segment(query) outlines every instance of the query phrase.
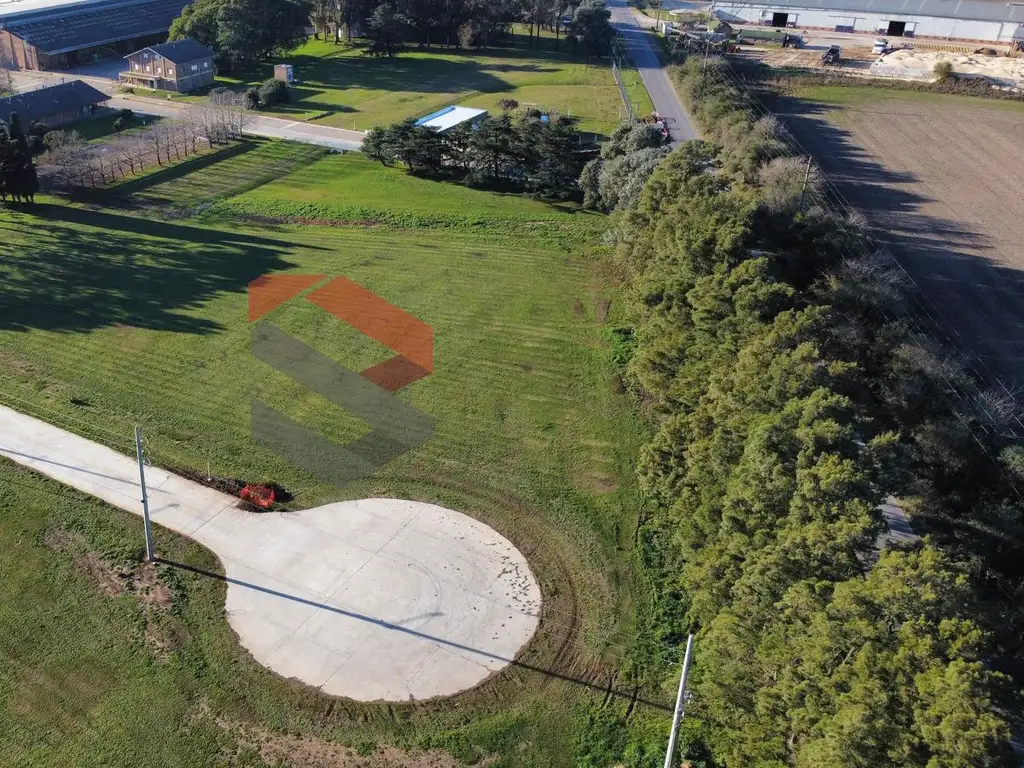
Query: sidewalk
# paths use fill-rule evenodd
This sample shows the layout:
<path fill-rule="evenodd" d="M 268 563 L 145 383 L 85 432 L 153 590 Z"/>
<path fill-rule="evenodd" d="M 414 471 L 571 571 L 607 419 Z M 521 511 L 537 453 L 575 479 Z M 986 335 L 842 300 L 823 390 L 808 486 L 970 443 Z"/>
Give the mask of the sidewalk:
<path fill-rule="evenodd" d="M 286 513 L 253 513 L 237 508 L 237 499 L 150 465 L 146 471 L 152 522 L 183 534 L 212 550 L 221 560 L 228 585 L 225 609 L 231 626 L 256 660 L 281 675 L 298 679 L 328 693 L 364 701 L 424 699 L 470 688 L 509 663 L 537 629 L 541 595 L 524 558 L 505 538 L 470 517 L 429 504 L 391 499 L 363 499 Z M 139 471 L 135 456 L 127 456 L 0 405 L 0 455 L 141 517 Z M 156 555 L 165 532 L 154 526 Z M 143 547 L 143 527 L 140 519 L 137 545 Z"/>

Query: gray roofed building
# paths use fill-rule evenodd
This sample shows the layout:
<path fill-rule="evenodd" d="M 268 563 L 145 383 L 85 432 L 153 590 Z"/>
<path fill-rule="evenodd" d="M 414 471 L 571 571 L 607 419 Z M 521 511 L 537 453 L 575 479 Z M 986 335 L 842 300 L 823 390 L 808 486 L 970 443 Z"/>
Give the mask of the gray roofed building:
<path fill-rule="evenodd" d="M 17 94 L 12 96 L 0 98 L 0 121 L 9 122 L 11 113 L 17 113 L 24 129 L 32 122 L 37 120 L 51 127 L 73 121 L 89 114 L 99 105 L 108 100 L 109 96 L 81 80 L 71 80 L 65 82 Z"/>
<path fill-rule="evenodd" d="M 148 46 L 147 49 L 157 55 L 177 64 L 184 64 L 191 61 L 207 58 L 212 58 L 214 54 L 213 50 L 190 37 L 176 41 Z"/>

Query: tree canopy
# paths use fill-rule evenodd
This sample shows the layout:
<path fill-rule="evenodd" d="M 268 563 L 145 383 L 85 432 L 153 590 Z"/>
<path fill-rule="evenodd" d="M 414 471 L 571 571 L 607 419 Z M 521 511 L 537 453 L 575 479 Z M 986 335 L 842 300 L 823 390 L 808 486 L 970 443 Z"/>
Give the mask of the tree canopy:
<path fill-rule="evenodd" d="M 170 41 L 191 37 L 214 49 L 219 66 L 229 68 L 244 67 L 295 47 L 305 39 L 305 31 L 310 15 L 310 4 L 305 0 L 196 0 L 184 8 L 181 14 L 171 25 L 169 36 Z"/>
<path fill-rule="evenodd" d="M 1000 617 L 1019 614 L 1005 606 L 997 612 L 976 560 L 936 531 L 916 544 L 894 546 L 879 538 L 886 528 L 878 507 L 888 495 L 910 496 L 936 484 L 926 458 L 937 445 L 962 482 L 979 487 L 962 466 L 977 467 L 976 447 L 959 443 L 956 417 L 942 399 L 925 350 L 907 355 L 917 342 L 901 319 L 881 310 L 899 300 L 898 285 L 855 228 L 815 203 L 802 207 L 781 126 L 746 109 L 749 96 L 713 64 L 702 78 L 698 61 L 680 72 L 680 84 L 710 141 L 687 142 L 655 166 L 639 194 L 618 207 L 618 260 L 628 287 L 631 347 L 620 365 L 627 386 L 651 416 L 653 433 L 637 463 L 637 477 L 654 505 L 638 533 L 643 560 L 655 580 L 653 617 L 643 635 L 653 656 L 679 644 L 691 630 L 698 634 L 691 713 L 706 726 L 705 739 L 716 764 L 813 768 L 894 765 L 924 768 L 1013 765 L 1010 713 L 1018 712 L 1006 649 L 1019 653 Z M 1020 516 L 986 489 L 986 503 L 971 511 L 1002 531 Z M 638 136 L 630 153 L 625 129 L 605 149 L 604 167 L 653 150 Z M 924 442 L 925 422 L 946 430 Z M 590 165 L 584 186 L 606 171 Z"/>

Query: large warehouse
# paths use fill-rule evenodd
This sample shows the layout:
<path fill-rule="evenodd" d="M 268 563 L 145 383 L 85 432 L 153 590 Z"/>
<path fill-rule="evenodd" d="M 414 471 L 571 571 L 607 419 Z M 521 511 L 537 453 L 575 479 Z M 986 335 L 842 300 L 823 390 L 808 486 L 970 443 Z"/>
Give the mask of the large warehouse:
<path fill-rule="evenodd" d="M 0 3 L 0 59 L 9 66 L 20 69 L 47 70 L 68 68 L 100 58 L 125 55 L 148 44 L 165 41 L 171 23 L 179 15 L 188 0 L 13 0 Z"/>
<path fill-rule="evenodd" d="M 892 37 L 919 37 L 1008 43 L 1024 39 L 1024 2 L 1008 2 L 1004 0 L 774 0 L 714 0 L 712 10 L 721 20 L 779 27 L 826 29 L 841 32 L 864 32 Z"/>

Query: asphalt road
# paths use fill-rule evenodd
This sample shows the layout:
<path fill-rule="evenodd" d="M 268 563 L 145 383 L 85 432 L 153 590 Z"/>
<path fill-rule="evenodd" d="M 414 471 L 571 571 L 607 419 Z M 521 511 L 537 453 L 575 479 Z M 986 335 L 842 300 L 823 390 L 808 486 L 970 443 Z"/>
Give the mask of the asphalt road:
<path fill-rule="evenodd" d="M 631 8 L 622 0 L 610 0 L 609 6 L 612 14 L 612 23 L 623 36 L 633 61 L 652 100 L 656 111 L 665 119 L 673 144 L 697 138 L 697 133 L 657 55 L 650 33 L 640 26 Z"/>

